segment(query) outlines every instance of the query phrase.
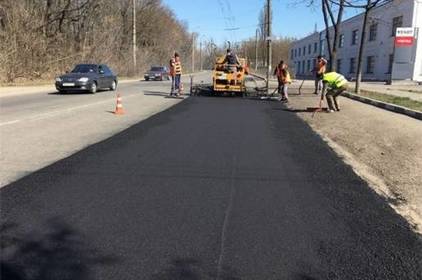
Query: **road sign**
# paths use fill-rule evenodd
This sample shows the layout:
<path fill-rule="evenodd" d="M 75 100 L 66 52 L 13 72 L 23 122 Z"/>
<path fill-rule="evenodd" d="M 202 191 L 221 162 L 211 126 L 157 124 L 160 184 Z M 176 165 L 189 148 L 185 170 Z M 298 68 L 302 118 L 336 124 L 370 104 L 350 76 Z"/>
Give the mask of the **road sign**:
<path fill-rule="evenodd" d="M 414 42 L 415 31 L 414 28 L 410 27 L 400 27 L 396 29 L 395 46 L 398 47 L 409 47 L 413 46 Z"/>

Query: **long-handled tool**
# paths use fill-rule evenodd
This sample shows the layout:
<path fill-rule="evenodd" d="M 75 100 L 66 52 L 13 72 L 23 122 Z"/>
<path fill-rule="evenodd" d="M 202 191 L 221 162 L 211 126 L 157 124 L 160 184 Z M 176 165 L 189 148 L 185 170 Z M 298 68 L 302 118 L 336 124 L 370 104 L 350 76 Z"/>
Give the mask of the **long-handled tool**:
<path fill-rule="evenodd" d="M 324 97 L 322 94 L 321 97 L 319 101 L 318 107 L 313 111 L 312 118 L 314 118 L 314 117 L 317 112 L 321 112 L 322 110 L 323 101 Z"/>
<path fill-rule="evenodd" d="M 301 90 L 304 84 L 305 80 L 306 79 L 304 79 L 301 84 L 298 91 L 300 96 L 302 94 L 301 91 Z"/>

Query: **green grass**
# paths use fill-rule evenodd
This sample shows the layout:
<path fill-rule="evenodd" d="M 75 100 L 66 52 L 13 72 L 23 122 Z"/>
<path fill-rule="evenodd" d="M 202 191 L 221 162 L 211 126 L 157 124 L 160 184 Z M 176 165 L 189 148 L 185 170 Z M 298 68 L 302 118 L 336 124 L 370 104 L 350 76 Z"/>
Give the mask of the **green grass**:
<path fill-rule="evenodd" d="M 422 94 L 422 90 L 416 89 L 399 89 L 397 90 L 409 92 L 413 93 Z"/>
<path fill-rule="evenodd" d="M 413 110 L 420 111 L 422 112 L 422 102 L 419 102 L 406 97 L 401 97 L 369 91 L 361 90 L 361 95 L 369 98 L 388 103 L 408 108 Z"/>

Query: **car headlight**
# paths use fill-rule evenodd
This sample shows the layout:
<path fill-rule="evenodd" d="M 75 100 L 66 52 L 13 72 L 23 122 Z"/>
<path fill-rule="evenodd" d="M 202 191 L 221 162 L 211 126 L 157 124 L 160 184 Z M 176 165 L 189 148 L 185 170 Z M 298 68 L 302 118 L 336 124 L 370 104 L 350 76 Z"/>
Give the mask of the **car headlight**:
<path fill-rule="evenodd" d="M 77 81 L 82 82 L 88 82 L 89 80 L 89 78 L 85 77 L 81 78 Z"/>
<path fill-rule="evenodd" d="M 63 80 L 59 77 L 58 77 L 54 80 L 57 82 L 61 82 Z"/>

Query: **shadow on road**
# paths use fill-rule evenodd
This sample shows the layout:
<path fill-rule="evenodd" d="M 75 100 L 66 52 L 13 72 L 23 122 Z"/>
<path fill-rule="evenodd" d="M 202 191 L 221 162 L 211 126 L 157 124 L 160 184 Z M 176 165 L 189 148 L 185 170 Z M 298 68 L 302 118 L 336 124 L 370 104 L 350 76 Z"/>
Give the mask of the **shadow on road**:
<path fill-rule="evenodd" d="M 177 279 L 190 280 L 204 280 L 211 279 L 234 280 L 239 280 L 241 279 L 237 272 L 227 267 L 224 266 L 220 276 L 216 274 L 218 273 L 214 272 L 204 271 L 206 270 L 203 266 L 200 261 L 194 258 L 176 258 L 170 262 L 167 268 L 160 272 L 152 276 L 151 280 L 173 280 Z"/>
<path fill-rule="evenodd" d="M 273 108 L 273 110 L 280 111 L 282 111 L 294 113 L 313 113 L 320 108 L 314 107 L 307 107 L 306 109 L 302 109 L 284 108 Z M 324 107 L 323 106 L 322 111 L 326 111 L 328 109 Z"/>
<path fill-rule="evenodd" d="M 92 270 L 93 266 L 100 266 L 109 265 L 117 262 L 116 258 L 109 256 L 102 255 L 97 251 L 91 248 L 84 238 L 77 232 L 58 218 L 54 218 L 47 222 L 45 228 L 40 231 L 22 234 L 18 225 L 13 223 L 2 224 L 0 228 L 1 242 L 0 248 L 2 252 L 0 256 L 0 279 L 11 280 L 38 280 L 69 279 L 88 280 L 93 279 Z"/>

